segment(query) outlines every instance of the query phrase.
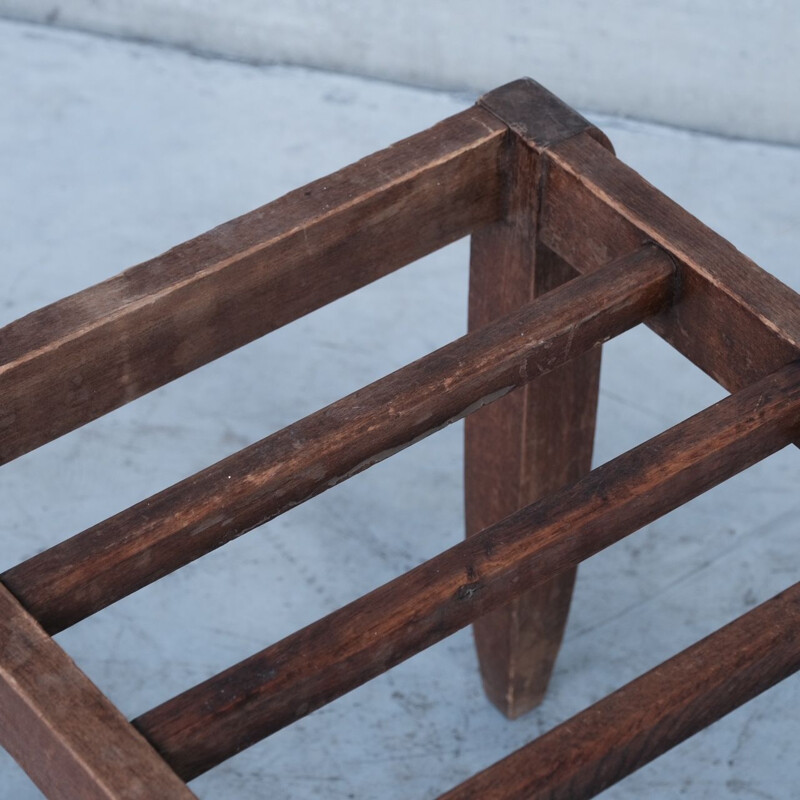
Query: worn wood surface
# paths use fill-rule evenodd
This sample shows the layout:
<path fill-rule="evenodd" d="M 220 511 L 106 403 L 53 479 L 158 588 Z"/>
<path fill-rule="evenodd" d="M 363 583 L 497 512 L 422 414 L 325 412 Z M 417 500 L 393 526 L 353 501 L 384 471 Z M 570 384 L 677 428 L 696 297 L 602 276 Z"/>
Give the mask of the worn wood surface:
<path fill-rule="evenodd" d="M 0 584 L 0 742 L 51 800 L 152 800 L 156 798 L 187 799 L 196 797 L 172 771 L 144 739 L 62 650 L 21 607 L 8 591 Z"/>
<path fill-rule="evenodd" d="M 479 99 L 478 105 L 488 110 L 504 123 L 536 153 L 540 154 L 553 146 L 578 134 L 587 134 L 613 153 L 613 147 L 604 133 L 553 93 L 531 78 L 527 77 L 512 81 L 489 92 Z"/>
<path fill-rule="evenodd" d="M 490 327 L 480 329 L 199 473 L 5 572 L 1 579 L 48 632 L 58 631 L 375 463 L 476 408 L 490 402 L 660 311 L 673 294 L 671 260 L 655 247 L 648 247 L 549 294 Z"/>
<path fill-rule="evenodd" d="M 546 685 L 566 617 L 575 566 L 592 554 L 800 437 L 800 299 L 612 156 L 604 135 L 535 82 L 523 79 L 491 93 L 467 112 L 0 330 L 0 463 L 7 461 L 472 231 L 470 335 L 4 573 L 0 587 L 0 741 L 52 798 L 194 797 L 183 782 L 474 621 L 487 689 L 497 704 L 512 717 L 537 701 Z M 467 540 L 399 578 L 128 723 L 49 636 L 464 415 L 475 412 L 467 431 Z M 589 797 L 800 667 L 800 589 L 794 587 L 453 791 L 448 797 Z M 590 465 L 600 342 L 643 320 L 734 395 L 581 478 Z"/>
<path fill-rule="evenodd" d="M 672 658 L 442 796 L 440 800 L 582 800 L 595 795 L 793 673 L 800 669 L 800 583 L 795 585 Z M 721 785 L 719 795 L 727 794 Z"/>
<path fill-rule="evenodd" d="M 215 229 L 100 284 L 26 316 L 0 330 L 0 464 L 14 458 L 164 384 L 240 346 L 465 235 L 500 214 L 500 172 L 497 160 L 508 129 L 487 111 L 475 107 L 372 156 Z"/>
<path fill-rule="evenodd" d="M 679 271 L 679 293 L 672 308 L 650 323 L 654 330 L 727 389 L 735 391 L 800 356 L 800 296 L 754 263 L 586 135 L 578 135 L 547 150 L 547 179 L 544 195 L 540 236 L 545 244 L 582 271 L 592 270 L 620 252 L 627 252 L 646 241 L 655 241 L 674 257 Z"/>
<path fill-rule="evenodd" d="M 572 567 L 605 547 L 788 444 L 800 431 L 800 362 L 795 362 L 597 469 L 573 485 L 544 498 L 461 543 L 393 581 L 139 717 L 135 723 L 182 778 L 189 779 L 474 621 L 519 593 Z"/>
<path fill-rule="evenodd" d="M 468 537 L 542 496 L 578 479 L 591 469 L 601 352 L 597 347 L 465 419 L 465 520 Z M 502 218 L 473 233 L 471 243 L 469 306 L 469 330 L 476 330 L 576 276 L 575 270 L 548 250 L 537 247 L 538 210 L 542 176 L 536 151 L 512 138 L 508 156 L 505 212 Z M 574 569 L 517 596 L 507 605 L 476 621 L 473 629 L 486 696 L 506 715 L 514 719 L 542 701 L 563 636 L 575 579 Z M 533 109 L 536 118 L 525 121 L 522 133 L 541 148 L 590 126 L 581 116 L 565 113 L 561 102 L 544 93 Z M 482 103 L 502 114 L 512 102 L 516 88 L 528 100 L 529 82 L 517 82 L 482 99 Z M 551 109 L 550 116 L 543 113 L 543 105 Z"/>

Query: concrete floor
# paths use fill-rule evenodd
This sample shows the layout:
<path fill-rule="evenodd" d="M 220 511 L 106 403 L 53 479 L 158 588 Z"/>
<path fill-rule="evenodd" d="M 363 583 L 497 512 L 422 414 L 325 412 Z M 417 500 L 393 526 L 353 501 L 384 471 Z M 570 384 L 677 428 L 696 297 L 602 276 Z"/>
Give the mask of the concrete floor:
<path fill-rule="evenodd" d="M 447 116 L 473 100 L 300 69 L 252 67 L 197 58 L 179 52 L 18 24 L 0 22 L 0 324 L 86 286 Z M 191 784 L 201 798 L 431 798 L 794 582 L 800 577 L 798 453 L 786 450 L 590 560 L 581 569 L 566 637 L 549 695 L 541 707 L 520 721 L 507 722 L 484 700 L 468 630 L 453 637 L 215 769 Z M 462 241 L 2 468 L 0 488 L 0 570 L 75 533 L 461 334 L 465 328 L 467 244 Z M 358 596 L 459 540 L 462 533 L 461 426 L 455 425 L 56 637 L 125 714 L 135 715 Z M 800 150 L 697 135 L 618 119 L 599 119 L 623 159 L 795 289 L 800 289 Z M 606 798 L 788 798 L 797 796 L 800 681 L 791 678 L 605 793 Z M 606 346 L 595 461 L 601 463 L 722 397 L 721 389 L 646 330 L 635 330 Z M 41 796 L 7 755 L 0 753 L 0 799 L 29 800 Z"/>

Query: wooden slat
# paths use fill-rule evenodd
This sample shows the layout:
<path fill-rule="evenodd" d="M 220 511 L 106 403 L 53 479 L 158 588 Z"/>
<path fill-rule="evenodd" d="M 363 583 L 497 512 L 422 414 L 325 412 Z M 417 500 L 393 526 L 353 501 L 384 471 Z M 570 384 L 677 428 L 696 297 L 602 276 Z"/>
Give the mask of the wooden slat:
<path fill-rule="evenodd" d="M 540 235 L 545 243 L 581 271 L 599 266 L 619 252 L 627 252 L 647 241 L 655 241 L 674 257 L 679 270 L 679 294 L 674 307 L 650 324 L 653 329 L 724 387 L 735 391 L 800 356 L 800 297 L 663 194 L 587 135 L 578 135 L 547 150 L 547 175 Z"/>
<path fill-rule="evenodd" d="M 672 295 L 673 268 L 670 259 L 655 247 L 649 247 L 546 295 L 517 314 L 461 339 L 216 464 L 209 468 L 7 571 L 1 579 L 48 632 L 56 632 L 187 563 L 423 437 L 660 311 Z"/>
<path fill-rule="evenodd" d="M 464 486 L 466 534 L 473 535 L 540 497 L 577 480 L 591 469 L 601 354 L 601 348 L 597 348 L 530 382 L 527 386 L 468 417 L 465 424 Z M 549 250 L 537 246 L 538 211 L 541 176 L 535 152 L 515 139 L 511 149 L 505 217 L 473 233 L 471 245 L 469 308 L 469 330 L 478 329 L 576 276 L 575 270 Z M 518 596 L 507 605 L 475 621 L 474 634 L 486 696 L 507 716 L 514 719 L 537 705 L 544 696 L 562 639 L 576 575 L 572 569 Z M 548 129 L 558 114 L 544 114 L 545 107 L 553 109 L 553 101 L 538 103 L 535 118 L 526 127 L 526 136 L 551 142 L 557 134 L 568 136 L 590 125 L 579 117 L 556 131 Z M 496 97 L 494 92 L 482 101 L 490 102 Z M 508 104 L 508 91 L 500 96 Z"/>
<path fill-rule="evenodd" d="M 144 739 L 78 668 L 69 657 L 20 606 L 5 588 L 0 585 L 0 743 L 20 764 L 50 800 L 150 800 L 154 798 L 189 799 L 195 796 Z"/>
<path fill-rule="evenodd" d="M 672 658 L 442 796 L 440 800 L 584 800 L 595 795 L 793 673 L 800 669 L 800 583 L 780 594 Z M 726 794 L 721 786 L 719 796 Z"/>
<path fill-rule="evenodd" d="M 33 313 L 0 330 L 0 464 L 10 460 L 374 280 L 466 234 L 500 214 L 500 153 L 508 129 L 487 111 L 475 107 L 368 158 L 230 222 L 104 282 Z"/>
<path fill-rule="evenodd" d="M 574 485 L 534 503 L 369 594 L 143 715 L 134 722 L 181 776 L 188 779 L 208 769 L 242 749 L 352 689 L 477 619 L 522 591 L 571 568 L 598 551 L 786 445 L 800 433 L 800 362 L 796 362 L 722 401 L 590 473 Z"/>

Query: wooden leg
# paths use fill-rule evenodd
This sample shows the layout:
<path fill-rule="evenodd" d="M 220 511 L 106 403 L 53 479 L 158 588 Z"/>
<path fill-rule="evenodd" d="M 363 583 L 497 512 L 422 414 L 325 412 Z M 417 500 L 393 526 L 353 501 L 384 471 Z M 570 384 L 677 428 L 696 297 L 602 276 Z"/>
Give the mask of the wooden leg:
<path fill-rule="evenodd" d="M 596 413 L 600 360 L 599 346 L 466 419 L 465 466 L 466 533 L 472 535 L 525 505 L 577 479 L 590 470 Z M 574 270 L 550 250 L 537 243 L 538 169 L 536 157 L 526 148 L 517 148 L 512 160 L 507 217 L 479 230 L 472 236 L 469 303 L 469 329 L 477 329 L 575 276 Z M 562 641 L 576 573 L 573 569 L 532 590 L 475 623 L 474 631 L 484 685 L 488 697 L 507 717 L 515 718 L 541 703 Z"/>

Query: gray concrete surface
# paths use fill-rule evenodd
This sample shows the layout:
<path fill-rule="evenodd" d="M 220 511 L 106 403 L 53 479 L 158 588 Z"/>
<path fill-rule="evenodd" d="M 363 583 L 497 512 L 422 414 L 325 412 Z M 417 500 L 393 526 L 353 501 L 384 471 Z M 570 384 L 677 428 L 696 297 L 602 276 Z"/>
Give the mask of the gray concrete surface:
<path fill-rule="evenodd" d="M 117 272 L 203 230 L 464 108 L 471 99 L 298 69 L 252 67 L 192 57 L 180 52 L 14 23 L 0 25 L 0 324 Z M 799 453 L 787 450 L 583 564 L 565 641 L 548 698 L 538 710 L 516 722 L 505 721 L 483 698 L 469 632 L 462 632 L 203 776 L 192 785 L 202 798 L 431 798 L 799 579 Z M 0 571 L 463 333 L 465 326 L 467 245 L 462 241 L 49 445 L 3 467 L 0 485 Z M 57 637 L 59 642 L 126 714 L 135 715 L 404 571 L 459 539 L 462 533 L 461 426 L 453 426 Z M 621 157 L 794 288 L 800 288 L 800 150 L 725 140 L 609 118 L 599 118 Z M 790 679 L 607 792 L 605 798 L 789 798 L 797 796 L 800 680 Z M 715 385 L 646 330 L 636 330 L 606 346 L 595 462 L 601 463 L 723 396 Z M 40 796 L 10 758 L 0 753 L 0 799 L 29 800 Z"/>
<path fill-rule="evenodd" d="M 629 0 L 536 2 L 468 0 L 428 0 L 340 2 L 329 0 L 129 0 L 0 0 L 0 12 L 15 18 L 177 45 L 199 51 L 258 62 L 303 65 L 445 89 L 484 91 L 523 74 L 533 75 L 573 104 L 600 111 L 735 136 L 800 144 L 800 46 L 800 5 L 794 0 L 667 0 L 645 3 Z"/>

